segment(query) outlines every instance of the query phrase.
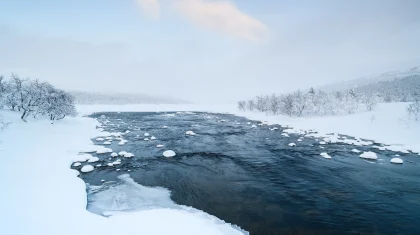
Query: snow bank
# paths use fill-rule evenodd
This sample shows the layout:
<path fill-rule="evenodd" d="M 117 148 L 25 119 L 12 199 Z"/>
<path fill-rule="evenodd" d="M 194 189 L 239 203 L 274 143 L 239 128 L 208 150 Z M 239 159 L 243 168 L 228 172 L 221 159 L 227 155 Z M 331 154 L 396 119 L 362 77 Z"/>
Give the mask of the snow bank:
<path fill-rule="evenodd" d="M 376 153 L 368 151 L 369 152 L 363 152 L 360 156 L 360 158 L 372 160 L 376 160 L 378 158 Z"/>
<path fill-rule="evenodd" d="M 0 182 L 7 192 L 0 195 L 1 205 L 3 217 L 0 223 L 3 235 L 72 235 L 76 233 L 82 235 L 98 234 L 103 235 L 112 235 L 124 233 L 141 234 L 223 235 L 228 234 L 237 235 L 246 233 L 223 221 L 200 211 L 188 207 L 143 209 L 135 212 L 120 212 L 109 217 L 98 216 L 86 210 L 87 202 L 85 183 L 77 176 L 79 172 L 70 168 L 71 164 L 81 157 L 87 160 L 86 155 L 79 155 L 80 151 L 107 153 L 112 153 L 112 149 L 108 149 L 101 146 L 93 145 L 91 139 L 104 135 L 96 129 L 98 122 L 92 119 L 80 117 L 63 119 L 51 125 L 50 120 L 36 120 L 26 123 L 22 122 L 18 114 L 5 111 L 0 111 L 4 118 L 13 122 L 0 136 L 0 144 L 1 154 L 7 156 L 7 164 L 0 164 Z M 14 166 L 19 166 L 19 172 Z"/>
<path fill-rule="evenodd" d="M 176 154 L 173 150 L 167 150 L 163 152 L 163 156 L 169 158 L 169 157 L 173 157 L 177 155 Z"/>

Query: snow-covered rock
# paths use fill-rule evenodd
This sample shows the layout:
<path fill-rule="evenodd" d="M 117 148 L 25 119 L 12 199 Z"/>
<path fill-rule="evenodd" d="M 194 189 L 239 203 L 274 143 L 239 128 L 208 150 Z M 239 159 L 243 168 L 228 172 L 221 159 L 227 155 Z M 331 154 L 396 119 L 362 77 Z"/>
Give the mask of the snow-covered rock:
<path fill-rule="evenodd" d="M 101 164 L 97 164 L 96 167 L 99 168 L 97 167 L 102 167 L 102 165 Z"/>
<path fill-rule="evenodd" d="M 145 138 L 144 141 L 149 141 L 149 138 Z"/>
<path fill-rule="evenodd" d="M 113 137 L 109 136 L 110 137 L 106 137 L 106 140 L 113 140 Z"/>
<path fill-rule="evenodd" d="M 113 152 L 113 154 L 112 152 L 110 156 L 113 157 L 117 157 L 119 155 L 117 153 Z"/>
<path fill-rule="evenodd" d="M 301 142 L 302 142 L 302 139 L 299 139 L 296 141 Z"/>
<path fill-rule="evenodd" d="M 320 154 L 321 157 L 322 155 L 322 157 L 327 159 L 331 159 L 331 157 L 332 156 L 328 155 L 328 153 L 324 152 Z"/>
<path fill-rule="evenodd" d="M 90 172 L 94 170 L 94 167 L 91 165 L 86 165 L 84 166 L 79 170 L 84 173 Z"/>
<path fill-rule="evenodd" d="M 127 129 L 125 133 L 126 134 L 130 133 L 129 129 L 128 131 Z"/>
<path fill-rule="evenodd" d="M 156 138 L 157 137 L 154 136 L 150 137 L 150 140 L 156 140 Z"/>
<path fill-rule="evenodd" d="M 106 165 L 112 167 L 114 164 L 113 163 L 109 163 Z"/>
<path fill-rule="evenodd" d="M 106 141 L 101 144 L 106 145 L 111 145 L 113 143 L 109 141 Z"/>
<path fill-rule="evenodd" d="M 126 158 L 130 158 L 136 156 L 132 153 L 127 153 L 123 156 Z"/>
<path fill-rule="evenodd" d="M 164 129 L 168 128 L 168 126 L 162 126 L 163 130 Z"/>
<path fill-rule="evenodd" d="M 99 154 L 111 153 L 114 151 L 112 149 L 108 148 L 104 148 L 97 150 L 96 153 Z"/>
<path fill-rule="evenodd" d="M 163 148 L 165 146 L 163 145 L 158 145 L 155 147 L 159 148 Z"/>
<path fill-rule="evenodd" d="M 77 167 L 81 165 L 81 163 L 79 162 L 75 162 L 73 165 L 73 167 Z"/>
<path fill-rule="evenodd" d="M 297 146 L 296 145 L 295 143 L 289 143 L 288 146 L 293 147 Z"/>
<path fill-rule="evenodd" d="M 324 141 L 320 141 L 319 144 L 321 145 L 325 145 L 327 143 Z"/>
<path fill-rule="evenodd" d="M 148 133 L 144 133 L 145 138 L 146 137 L 150 136 L 150 134 Z"/>
<path fill-rule="evenodd" d="M 125 151 L 121 151 L 117 154 L 120 156 L 125 156 L 125 154 L 129 153 Z"/>
<path fill-rule="evenodd" d="M 104 141 L 104 138 L 98 137 L 100 138 L 96 138 L 96 141 Z"/>
<path fill-rule="evenodd" d="M 115 161 L 111 164 L 116 165 L 122 164 L 121 163 L 121 161 L 117 161 L 119 160 Z"/>
<path fill-rule="evenodd" d="M 90 163 L 93 163 L 98 161 L 101 160 L 97 157 L 93 157 L 87 161 Z"/>
<path fill-rule="evenodd" d="M 282 133 L 281 136 L 288 137 L 290 136 L 286 133 Z"/>
<path fill-rule="evenodd" d="M 351 152 L 358 153 L 362 152 L 356 149 L 352 149 Z"/>
<path fill-rule="evenodd" d="M 400 158 L 393 158 L 389 161 L 392 163 L 397 164 L 403 164 L 403 160 Z"/>
<path fill-rule="evenodd" d="M 169 158 L 169 157 L 173 157 L 177 155 L 176 154 L 173 150 L 167 150 L 163 152 L 163 156 Z"/>
<path fill-rule="evenodd" d="M 197 134 L 192 131 L 188 131 L 184 134 L 192 136 L 196 135 Z"/>
<path fill-rule="evenodd" d="M 378 158 L 376 153 L 369 151 L 367 152 L 363 152 L 360 156 L 360 158 L 372 160 L 376 160 Z"/>

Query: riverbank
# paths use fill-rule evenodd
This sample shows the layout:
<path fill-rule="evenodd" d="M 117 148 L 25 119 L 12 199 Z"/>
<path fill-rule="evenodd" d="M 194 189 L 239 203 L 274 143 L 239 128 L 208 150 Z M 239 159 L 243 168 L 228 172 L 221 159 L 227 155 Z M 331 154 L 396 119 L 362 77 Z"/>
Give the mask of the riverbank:
<path fill-rule="evenodd" d="M 86 210 L 87 201 L 85 184 L 78 176 L 78 171 L 70 169 L 72 162 L 80 157 L 79 152 L 97 149 L 89 138 L 105 134 L 96 130 L 97 120 L 81 117 L 67 118 L 53 124 L 47 120 L 30 120 L 26 123 L 21 121 L 18 114 L 2 110 L 1 113 L 7 121 L 12 122 L 7 129 L 0 133 L 0 153 L 2 160 L 0 167 L 0 179 L 4 190 L 0 195 L 0 207 L 3 216 L 0 225 L 4 235 L 33 235 L 99 234 L 103 235 L 128 233 L 133 234 L 243 234 L 238 229 L 216 218 L 198 210 L 184 210 L 163 208 L 127 213 L 122 213 L 106 218 L 91 213 Z"/>
<path fill-rule="evenodd" d="M 408 103 L 381 103 L 372 111 L 353 114 L 342 116 L 334 116 L 303 118 L 294 118 L 278 115 L 280 116 L 267 115 L 263 113 L 253 112 L 244 112 L 237 110 L 236 105 L 90 105 L 78 106 L 78 109 L 81 114 L 90 114 L 94 112 L 137 112 L 192 111 L 200 111 L 222 113 L 229 113 L 246 117 L 253 120 L 267 121 L 273 124 L 289 125 L 295 129 L 307 130 L 312 129 L 316 130 L 323 135 L 329 133 L 338 133 L 376 141 L 384 144 L 391 145 L 396 149 L 405 150 L 409 150 L 420 153 L 420 138 L 418 134 L 420 131 L 420 122 L 416 122 L 408 119 L 406 111 Z"/>

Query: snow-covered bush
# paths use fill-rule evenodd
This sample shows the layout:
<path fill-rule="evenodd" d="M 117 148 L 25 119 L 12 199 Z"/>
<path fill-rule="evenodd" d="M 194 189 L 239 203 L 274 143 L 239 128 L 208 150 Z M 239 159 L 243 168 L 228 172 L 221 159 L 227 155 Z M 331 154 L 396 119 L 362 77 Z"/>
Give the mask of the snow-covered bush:
<path fill-rule="evenodd" d="M 299 90 L 290 94 L 265 96 L 259 96 L 252 100 L 238 102 L 238 108 L 241 110 L 246 110 L 264 112 L 275 115 L 280 114 L 299 117 L 308 116 L 341 115 L 346 114 L 350 114 L 355 112 L 364 110 L 371 111 L 375 106 L 378 101 L 377 95 L 374 93 L 359 94 L 352 90 L 327 93 L 323 91 L 316 91 L 312 88 L 307 92 L 303 92 Z"/>
<path fill-rule="evenodd" d="M 419 99 L 414 102 L 410 104 L 409 105 L 407 109 L 408 114 L 411 119 L 412 117 L 415 121 L 419 121 L 420 119 L 420 101 Z"/>
<path fill-rule="evenodd" d="M 10 80 L 6 81 L 3 76 L 0 76 L 0 103 L 1 107 L 6 106 L 12 110 L 21 112 L 21 119 L 25 121 L 30 114 L 37 118 L 38 115 L 47 116 L 52 120 L 58 120 L 68 116 L 72 116 L 76 115 L 76 111 L 73 96 L 62 90 L 56 88 L 47 82 L 41 82 L 38 80 L 23 79 L 13 73 Z"/>

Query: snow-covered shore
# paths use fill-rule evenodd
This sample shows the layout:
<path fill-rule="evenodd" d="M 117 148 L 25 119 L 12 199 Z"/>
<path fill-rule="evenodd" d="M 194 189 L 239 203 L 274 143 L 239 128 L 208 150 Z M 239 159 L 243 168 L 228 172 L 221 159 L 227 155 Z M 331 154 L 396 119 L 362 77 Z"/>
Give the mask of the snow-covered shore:
<path fill-rule="evenodd" d="M 87 150 L 92 150 L 96 148 L 89 139 L 101 135 L 96 128 L 97 122 L 93 119 L 80 117 L 64 119 L 53 124 L 46 120 L 30 120 L 27 124 L 21 121 L 18 114 L 6 111 L 0 111 L 6 120 L 13 122 L 6 130 L 0 133 L 0 153 L 2 160 L 0 167 L 1 183 L 3 190 L 0 196 L 0 208 L 3 214 L 0 223 L 3 235 L 32 235 L 99 234 L 103 235 L 114 234 L 192 234 L 244 234 L 235 227 L 201 211 L 185 207 L 183 209 L 159 208 L 127 213 L 119 213 L 107 218 L 90 213 L 86 209 L 87 200 L 85 183 L 77 177 L 78 172 L 69 168 L 73 161 L 77 159 L 80 151 Z"/>
<path fill-rule="evenodd" d="M 416 152 L 420 152 L 420 122 L 416 122 L 412 120 L 408 120 L 406 110 L 408 103 L 381 103 L 373 111 L 341 116 L 334 116 L 303 118 L 292 118 L 284 116 L 271 116 L 264 113 L 252 112 L 243 112 L 238 110 L 235 105 L 92 105 L 78 106 L 78 109 L 81 114 L 89 114 L 94 112 L 113 111 L 117 112 L 144 111 L 157 111 L 161 112 L 170 111 L 201 111 L 223 113 L 229 113 L 246 117 L 253 120 L 265 121 L 274 124 L 288 125 L 296 129 L 308 130 L 312 129 L 316 130 L 322 134 L 331 133 L 339 133 L 361 138 L 370 139 L 385 144 L 397 146 L 399 148 Z"/>

